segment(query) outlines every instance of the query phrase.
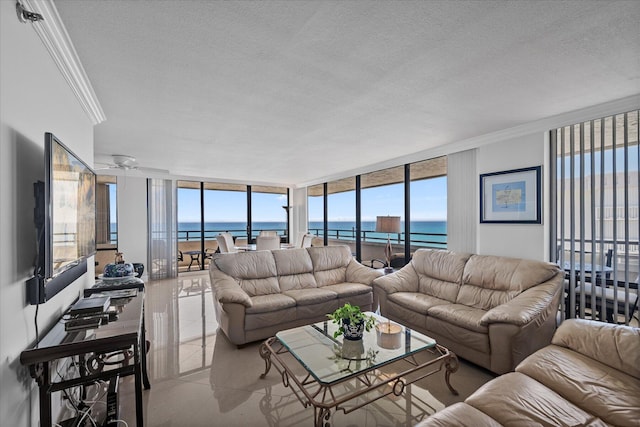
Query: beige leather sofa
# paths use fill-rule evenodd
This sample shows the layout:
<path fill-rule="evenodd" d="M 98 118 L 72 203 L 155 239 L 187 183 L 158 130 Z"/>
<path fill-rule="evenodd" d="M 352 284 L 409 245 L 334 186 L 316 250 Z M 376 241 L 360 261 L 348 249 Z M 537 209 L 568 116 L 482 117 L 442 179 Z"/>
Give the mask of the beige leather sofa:
<path fill-rule="evenodd" d="M 516 372 L 505 374 L 485 384 L 462 403 L 455 403 L 417 425 L 423 427 L 462 426 L 608 426 L 640 426 L 640 329 L 587 320 L 571 319 L 563 322 L 556 332 L 550 345 L 529 356 L 516 368 Z"/>
<path fill-rule="evenodd" d="M 374 298 L 380 305 L 381 314 L 428 335 L 461 357 L 499 374 L 512 371 L 525 357 L 548 344 L 554 332 L 564 276 L 556 265 L 543 262 L 503 257 L 475 255 L 439 250 L 421 249 L 416 251 L 410 263 L 395 273 L 374 280 Z"/>
<path fill-rule="evenodd" d="M 355 260 L 347 246 L 329 246 L 294 249 L 216 254 L 210 266 L 210 273 L 215 311 L 219 325 L 231 342 L 237 345 L 268 338 L 281 330 L 325 320 L 327 315 L 346 302 L 357 305 L 364 311 L 372 309 L 373 296 L 371 283 L 380 273 L 362 265 Z"/>

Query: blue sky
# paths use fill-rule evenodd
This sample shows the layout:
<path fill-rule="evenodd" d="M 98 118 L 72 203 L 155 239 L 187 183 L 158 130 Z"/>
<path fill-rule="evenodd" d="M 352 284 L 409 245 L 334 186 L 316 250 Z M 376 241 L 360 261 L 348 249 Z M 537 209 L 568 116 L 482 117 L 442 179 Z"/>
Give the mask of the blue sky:
<path fill-rule="evenodd" d="M 412 220 L 446 220 L 446 177 L 415 181 L 411 183 Z M 362 221 L 374 221 L 377 215 L 396 215 L 404 217 L 404 197 L 402 183 L 362 190 Z M 246 210 L 246 193 L 229 191 L 205 191 L 205 222 L 245 222 Z M 252 209 L 254 221 L 286 221 L 286 214 L 282 206 L 286 205 L 286 195 L 279 195 L 264 193 L 252 193 Z M 355 191 L 329 195 L 329 217 L 331 221 L 355 221 Z M 178 189 L 178 222 L 200 222 L 200 201 L 199 190 L 191 189 Z M 309 199 L 309 221 L 321 221 L 323 216 L 321 196 Z"/>
<path fill-rule="evenodd" d="M 414 181 L 411 185 L 411 217 L 412 221 L 436 220 L 441 221 L 446 220 L 447 213 L 446 182 L 446 177 Z M 375 221 L 376 216 L 383 215 L 404 216 L 404 195 L 403 184 L 395 184 L 386 186 L 363 189 L 361 194 L 362 200 L 362 221 Z M 328 205 L 330 221 L 355 221 L 355 191 L 329 195 Z M 309 221 L 323 221 L 323 206 L 321 197 L 314 197 L 309 200 Z"/>
<path fill-rule="evenodd" d="M 204 199 L 205 209 L 205 222 L 246 222 L 246 200 L 247 196 L 245 192 L 229 191 L 220 191 L 206 190 Z M 286 221 L 286 211 L 281 207 L 287 205 L 287 196 L 283 194 L 259 193 L 253 192 L 252 197 L 252 212 L 254 221 Z M 190 189 L 178 188 L 178 222 L 200 222 L 200 194 L 198 189 Z"/>

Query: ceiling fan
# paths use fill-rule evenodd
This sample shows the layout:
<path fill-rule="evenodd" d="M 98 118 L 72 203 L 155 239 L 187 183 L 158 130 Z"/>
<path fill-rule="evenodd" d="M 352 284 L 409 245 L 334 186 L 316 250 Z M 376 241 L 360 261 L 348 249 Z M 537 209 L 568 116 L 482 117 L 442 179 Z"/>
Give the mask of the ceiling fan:
<path fill-rule="evenodd" d="M 144 167 L 139 166 L 135 157 L 127 155 L 115 154 L 111 156 L 111 162 L 105 161 L 107 162 L 96 160 L 96 165 L 104 165 L 104 167 L 97 167 L 96 170 L 100 170 L 117 169 L 125 171 L 129 171 L 133 170 L 143 172 L 168 174 L 170 172 L 165 169 L 152 168 Z"/>

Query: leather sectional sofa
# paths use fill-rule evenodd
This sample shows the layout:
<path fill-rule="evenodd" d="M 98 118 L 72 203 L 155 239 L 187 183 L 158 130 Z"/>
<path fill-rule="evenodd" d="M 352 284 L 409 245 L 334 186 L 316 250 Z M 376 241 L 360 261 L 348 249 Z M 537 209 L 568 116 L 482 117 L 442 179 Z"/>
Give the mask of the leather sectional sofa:
<path fill-rule="evenodd" d="M 550 345 L 538 351 L 524 360 L 514 372 L 503 375 L 485 384 L 462 403 L 457 403 L 440 411 L 418 424 L 419 427 L 469 426 L 481 427 L 508 426 L 640 426 L 640 329 L 631 327 L 579 319 L 571 319 L 563 322 L 556 332 Z"/>
<path fill-rule="evenodd" d="M 511 371 L 526 357 L 549 343 L 556 328 L 556 320 L 562 289 L 564 275 L 555 264 L 536 261 L 495 256 L 474 255 L 443 250 L 420 249 L 416 251 L 410 263 L 395 273 L 378 278 L 373 283 L 375 300 L 379 302 L 382 315 L 430 336 L 459 356 L 499 374 Z"/>
<path fill-rule="evenodd" d="M 215 254 L 209 270 L 213 293 L 214 307 L 220 328 L 233 344 L 239 345 L 267 338 L 282 330 L 326 320 L 326 315 L 347 302 L 359 306 L 363 311 L 372 310 L 373 294 L 371 284 L 381 273 L 360 264 L 354 259 L 348 246 L 329 246 L 295 249 Z"/>

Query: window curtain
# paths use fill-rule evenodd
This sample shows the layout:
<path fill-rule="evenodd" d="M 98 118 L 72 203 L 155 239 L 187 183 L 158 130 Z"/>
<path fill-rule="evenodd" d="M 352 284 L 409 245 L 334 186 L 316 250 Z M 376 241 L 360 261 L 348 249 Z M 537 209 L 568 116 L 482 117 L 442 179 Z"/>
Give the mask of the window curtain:
<path fill-rule="evenodd" d="M 148 208 L 148 234 L 149 238 L 148 247 L 149 260 L 148 258 L 149 274 L 151 280 L 177 277 L 177 244 L 176 221 L 176 190 L 174 181 L 162 179 L 147 179 Z"/>
<path fill-rule="evenodd" d="M 96 186 L 96 244 L 110 244 L 110 201 L 109 188 L 106 183 L 97 183 Z"/>
<path fill-rule="evenodd" d="M 480 203 L 476 203 L 478 187 L 478 175 L 476 171 L 476 150 L 473 149 L 448 155 L 447 160 L 448 164 L 447 185 L 447 199 L 448 203 L 447 216 L 448 243 L 447 248 L 453 251 L 472 253 L 477 253 L 476 243 L 478 218 L 477 207 Z M 459 206 L 467 206 L 467 209 L 460 209 Z"/>

